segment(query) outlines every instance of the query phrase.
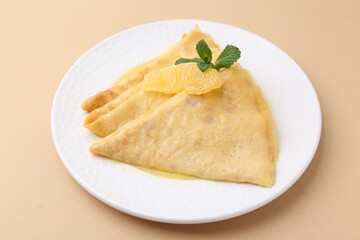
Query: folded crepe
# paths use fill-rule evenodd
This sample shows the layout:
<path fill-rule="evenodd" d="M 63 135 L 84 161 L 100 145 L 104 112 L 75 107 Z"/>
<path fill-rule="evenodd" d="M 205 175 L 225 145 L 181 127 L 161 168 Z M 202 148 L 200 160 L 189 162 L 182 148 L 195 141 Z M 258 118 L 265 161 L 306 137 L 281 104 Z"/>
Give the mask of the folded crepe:
<path fill-rule="evenodd" d="M 229 69 L 219 71 L 224 82 L 222 87 L 218 89 L 200 96 L 189 95 L 183 92 L 171 97 L 152 110 L 123 125 L 111 134 L 92 145 L 90 149 L 93 154 L 102 156 L 139 166 L 194 176 L 207 179 L 228 181 L 253 183 L 263 186 L 273 186 L 275 179 L 275 166 L 277 154 L 277 144 L 274 127 L 269 109 L 260 90 L 254 83 L 249 73 L 237 63 Z"/>
<path fill-rule="evenodd" d="M 175 61 L 181 57 L 192 58 L 197 56 L 195 48 L 198 41 L 205 39 L 215 58 L 220 52 L 220 48 L 208 34 L 201 32 L 199 28 L 195 27 L 193 31 L 183 36 L 179 42 L 159 57 L 135 68 L 135 69 L 126 74 L 119 83 L 108 90 L 100 93 L 89 99 L 82 106 L 98 106 L 97 110 L 92 108 L 92 112 L 88 114 L 84 121 L 84 126 L 100 137 L 104 137 L 112 133 L 125 124 L 154 109 L 159 106 L 173 96 L 165 94 L 144 92 L 139 88 L 138 84 L 143 80 L 145 73 L 167 66 L 174 65 Z M 115 96 L 114 89 L 123 89 L 116 92 L 118 95 L 111 100 L 109 96 Z M 109 102 L 101 107 L 99 107 L 105 100 L 109 100 Z M 128 88 L 124 91 L 124 84 L 127 84 Z M 132 85 L 128 85 L 130 81 Z M 100 95 L 105 97 L 99 97 Z"/>
<path fill-rule="evenodd" d="M 104 91 L 100 92 L 86 100 L 82 105 L 82 109 L 88 112 L 91 112 L 103 106 L 119 96 L 142 81 L 145 75 L 149 72 L 167 66 L 173 65 L 176 60 L 181 57 L 186 57 L 190 58 L 197 57 L 195 49 L 197 42 L 203 39 L 207 42 L 212 51 L 216 51 L 218 47 L 209 35 L 200 31 L 199 27 L 195 26 L 194 30 L 188 33 L 183 35 L 181 40 L 174 46 L 169 49 L 159 57 L 144 63 L 136 67 L 123 76 L 119 82 L 110 88 Z"/>

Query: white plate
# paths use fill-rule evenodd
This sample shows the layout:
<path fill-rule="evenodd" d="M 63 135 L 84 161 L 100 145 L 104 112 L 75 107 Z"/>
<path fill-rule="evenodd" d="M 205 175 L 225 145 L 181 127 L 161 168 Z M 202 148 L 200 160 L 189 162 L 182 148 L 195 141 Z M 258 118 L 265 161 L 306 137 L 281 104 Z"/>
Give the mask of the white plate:
<path fill-rule="evenodd" d="M 287 190 L 303 173 L 311 161 L 317 148 L 321 132 L 321 112 L 317 96 L 309 80 L 302 70 L 288 55 L 268 41 L 254 34 L 239 28 L 219 23 L 196 20 L 173 20 L 147 24 L 124 31 L 108 38 L 95 46 L 82 56 L 68 71 L 57 90 L 53 103 L 51 117 L 52 134 L 57 151 L 66 168 L 81 186 L 103 202 L 123 212 L 142 218 L 161 222 L 176 223 L 202 223 L 222 220 L 238 216 L 258 208 L 273 200 Z M 80 108 L 81 103 L 88 97 L 101 90 L 110 87 L 119 76 L 138 64 L 157 56 L 180 39 L 182 34 L 190 31 L 197 23 L 202 30 L 212 35 L 216 42 L 223 47 L 227 44 L 237 45 L 242 51 L 240 63 L 249 70 L 267 98 L 273 115 L 278 134 L 280 148 L 276 183 L 271 189 L 254 185 L 200 180 L 180 180 L 164 178 L 152 175 L 128 164 L 120 163 L 93 156 L 88 150 L 90 145 L 98 138 L 84 128 L 82 122 L 86 114 Z"/>

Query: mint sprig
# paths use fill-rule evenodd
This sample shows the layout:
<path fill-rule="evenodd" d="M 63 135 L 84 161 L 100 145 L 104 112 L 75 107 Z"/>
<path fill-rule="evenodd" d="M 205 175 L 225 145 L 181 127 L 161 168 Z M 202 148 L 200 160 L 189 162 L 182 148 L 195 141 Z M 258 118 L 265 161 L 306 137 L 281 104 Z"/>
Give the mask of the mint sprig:
<path fill-rule="evenodd" d="M 196 50 L 200 58 L 194 58 L 190 59 L 182 58 L 178 59 L 175 63 L 175 65 L 185 63 L 193 62 L 197 63 L 198 68 L 203 72 L 210 68 L 213 68 L 218 70 L 222 68 L 229 68 L 240 58 L 241 54 L 240 50 L 235 46 L 231 45 L 227 45 L 224 50 L 220 53 L 219 57 L 216 59 L 215 64 L 211 63 L 212 59 L 212 54 L 211 50 L 205 41 L 203 39 L 198 42 L 196 46 Z"/>

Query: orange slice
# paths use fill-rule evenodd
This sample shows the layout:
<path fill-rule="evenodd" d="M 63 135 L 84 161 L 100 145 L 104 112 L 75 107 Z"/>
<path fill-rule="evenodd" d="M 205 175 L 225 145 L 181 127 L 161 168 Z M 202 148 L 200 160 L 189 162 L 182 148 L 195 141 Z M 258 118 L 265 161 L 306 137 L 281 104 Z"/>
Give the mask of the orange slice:
<path fill-rule="evenodd" d="M 146 74 L 143 81 L 140 85 L 141 89 L 145 91 L 152 91 L 170 94 L 178 93 L 184 91 L 189 94 L 198 95 L 204 94 L 213 90 L 221 87 L 222 83 L 221 77 L 218 71 L 214 69 L 210 68 L 203 72 L 197 67 L 196 63 L 186 63 L 184 64 L 174 65 L 150 72 Z"/>

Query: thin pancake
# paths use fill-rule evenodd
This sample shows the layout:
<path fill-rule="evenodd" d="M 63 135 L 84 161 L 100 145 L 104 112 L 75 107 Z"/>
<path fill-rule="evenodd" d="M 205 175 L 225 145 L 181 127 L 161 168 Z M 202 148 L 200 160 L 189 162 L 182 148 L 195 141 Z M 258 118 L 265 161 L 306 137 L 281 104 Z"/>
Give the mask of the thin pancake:
<path fill-rule="evenodd" d="M 229 69 L 220 71 L 224 82 L 221 88 L 200 96 L 194 96 L 183 93 L 179 93 L 152 111 L 121 127 L 117 131 L 92 145 L 90 150 L 94 154 L 140 166 L 195 176 L 207 179 L 252 183 L 264 186 L 273 186 L 275 179 L 275 161 L 277 153 L 277 145 L 274 128 L 269 110 L 259 88 L 253 82 L 249 74 L 237 64 Z"/>

